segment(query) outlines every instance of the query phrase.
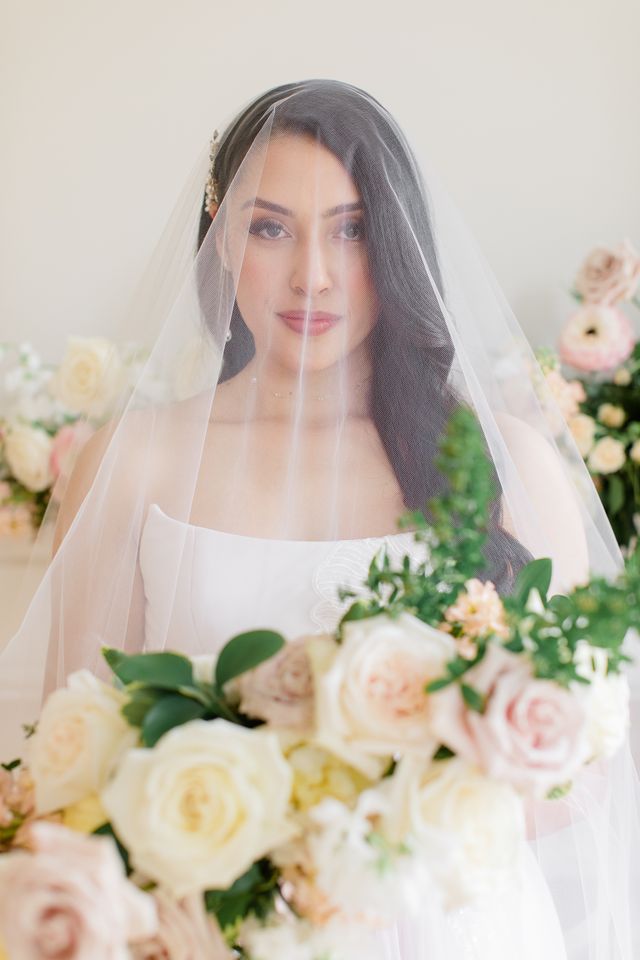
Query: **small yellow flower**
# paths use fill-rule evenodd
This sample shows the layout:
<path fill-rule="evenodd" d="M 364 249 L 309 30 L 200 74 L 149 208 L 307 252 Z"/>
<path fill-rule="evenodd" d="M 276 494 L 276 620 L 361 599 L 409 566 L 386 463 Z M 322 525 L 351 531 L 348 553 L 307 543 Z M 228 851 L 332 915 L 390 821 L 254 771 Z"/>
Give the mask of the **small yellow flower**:
<path fill-rule="evenodd" d="M 363 775 L 318 746 L 305 743 L 296 746 L 288 753 L 287 758 L 293 773 L 292 801 L 295 807 L 303 811 L 318 804 L 327 797 L 333 797 L 349 805 L 355 804 L 358 796 L 370 783 Z"/>
<path fill-rule="evenodd" d="M 87 797 L 65 808 L 62 814 L 62 823 L 68 828 L 81 833 L 90 834 L 109 820 L 108 816 L 104 810 L 97 794 L 92 794 Z"/>
<path fill-rule="evenodd" d="M 599 406 L 597 416 L 601 423 L 610 428 L 621 428 L 626 419 L 626 413 L 623 408 L 617 405 L 609 403 L 604 403 Z"/>

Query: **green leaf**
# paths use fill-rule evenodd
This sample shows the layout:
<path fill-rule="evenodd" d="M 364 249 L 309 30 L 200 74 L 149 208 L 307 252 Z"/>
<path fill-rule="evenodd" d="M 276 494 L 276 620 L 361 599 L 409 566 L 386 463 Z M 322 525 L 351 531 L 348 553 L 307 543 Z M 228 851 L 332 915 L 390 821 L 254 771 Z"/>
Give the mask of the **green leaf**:
<path fill-rule="evenodd" d="M 179 654 L 169 652 L 128 655 L 114 648 L 103 648 L 103 655 L 114 673 L 123 684 L 138 683 L 168 689 L 193 686 L 194 682 L 192 665 L 189 659 Z"/>
<path fill-rule="evenodd" d="M 277 887 L 278 872 L 267 858 L 257 862 L 244 874 L 240 877 L 226 890 L 210 890 L 205 892 L 205 905 L 208 912 L 215 915 L 222 930 L 227 931 L 239 921 L 252 914 L 260 918 L 266 917 L 272 910 Z"/>
<path fill-rule="evenodd" d="M 616 474 L 611 474 L 608 479 L 607 488 L 607 492 L 608 512 L 611 516 L 615 516 L 623 508 L 625 501 L 625 488 L 624 483 L 620 475 Z"/>
<path fill-rule="evenodd" d="M 463 683 L 461 686 L 461 690 L 463 698 L 468 707 L 476 712 L 483 713 L 485 706 L 485 699 L 479 692 L 469 685 Z"/>
<path fill-rule="evenodd" d="M 455 755 L 454 751 L 442 744 L 433 756 L 433 761 L 440 761 L 444 760 L 449 759 Z"/>
<path fill-rule="evenodd" d="M 538 591 L 543 601 L 546 602 L 552 574 L 552 561 L 548 558 L 541 558 L 532 561 L 521 569 L 517 577 L 512 595 L 512 599 L 520 606 L 524 608 L 529 598 L 530 592 L 534 589 Z"/>
<path fill-rule="evenodd" d="M 14 759 L 12 762 L 4 763 L 0 764 L 3 769 L 9 772 L 19 767 L 22 761 L 19 759 Z"/>
<path fill-rule="evenodd" d="M 229 681 L 251 669 L 275 655 L 285 645 L 285 639 L 281 634 L 270 630 L 256 630 L 243 633 L 234 637 L 223 647 L 217 660 L 215 675 L 216 683 L 220 689 Z"/>
<path fill-rule="evenodd" d="M 425 692 L 429 694 L 434 693 L 450 685 L 454 681 L 454 677 L 450 676 L 450 677 L 439 678 L 429 683 L 425 686 Z"/>
<path fill-rule="evenodd" d="M 147 713 L 159 699 L 167 695 L 165 691 L 146 687 L 142 687 L 131 692 L 130 700 L 122 709 L 122 714 L 131 726 L 137 727 L 141 727 Z"/>
<path fill-rule="evenodd" d="M 147 712 L 142 725 L 142 738 L 146 747 L 153 747 L 163 735 L 173 728 L 204 716 L 207 710 L 201 703 L 177 694 L 169 694 L 156 702 Z"/>

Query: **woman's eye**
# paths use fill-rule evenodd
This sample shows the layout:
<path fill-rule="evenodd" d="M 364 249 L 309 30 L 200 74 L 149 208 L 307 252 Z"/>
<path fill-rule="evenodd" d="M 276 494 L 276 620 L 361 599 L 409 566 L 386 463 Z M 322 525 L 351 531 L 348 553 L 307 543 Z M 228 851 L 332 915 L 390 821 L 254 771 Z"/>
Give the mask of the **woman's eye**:
<path fill-rule="evenodd" d="M 346 221 L 340 226 L 340 231 L 346 240 L 356 241 L 364 239 L 364 225 L 362 221 L 363 220 L 356 219 L 352 220 Z"/>
<path fill-rule="evenodd" d="M 279 239 L 285 234 L 279 232 L 285 229 L 279 222 L 271 219 L 263 218 L 251 224 L 250 233 L 267 239 Z"/>

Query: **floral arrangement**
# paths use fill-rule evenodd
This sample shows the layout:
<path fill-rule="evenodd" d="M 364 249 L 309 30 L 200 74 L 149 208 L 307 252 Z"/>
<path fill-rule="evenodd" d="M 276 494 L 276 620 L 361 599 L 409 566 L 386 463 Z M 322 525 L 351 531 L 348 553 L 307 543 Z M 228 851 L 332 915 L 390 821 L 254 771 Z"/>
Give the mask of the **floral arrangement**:
<path fill-rule="evenodd" d="M 98 426 L 105 422 L 136 376 L 143 358 L 142 352 L 131 343 L 120 349 L 112 342 L 103 338 L 77 338 L 70 338 L 61 364 L 57 367 L 45 365 L 29 343 L 0 345 L 0 537 L 30 537 L 38 530 L 52 495 L 56 500 L 62 484 L 57 481 L 68 477 L 79 449 Z"/>
<path fill-rule="evenodd" d="M 632 320 L 622 305 L 640 308 L 640 256 L 626 239 L 616 248 L 599 247 L 592 251 L 579 269 L 572 293 L 581 305 L 569 319 L 559 338 L 559 358 L 549 353 L 544 359 L 548 383 L 561 411 L 567 420 L 581 454 L 586 461 L 619 542 L 624 547 L 632 549 L 640 531 L 640 342 L 636 341 Z M 559 360 L 566 366 L 563 372 Z"/>
<path fill-rule="evenodd" d="M 512 594 L 502 600 L 491 581 L 482 581 L 487 510 L 495 493 L 478 426 L 470 413 L 459 410 L 442 441 L 439 467 L 448 479 L 448 491 L 402 520 L 428 548 L 424 562 L 406 557 L 395 566 L 383 548 L 373 559 L 361 591 L 341 594 L 353 601 L 333 634 L 300 637 L 288 643 L 276 631 L 258 630 L 233 637 L 218 654 L 192 660 L 176 652 L 129 655 L 112 648 L 103 651 L 116 681 L 111 685 L 82 670 L 50 696 L 26 744 L 25 758 L 5 764 L 0 775 L 0 935 L 9 960 L 56 955 L 69 960 L 172 960 L 243 957 L 253 960 L 344 960 L 377 954 L 366 938 L 433 897 L 449 910 L 511 884 L 526 833 L 526 804 L 534 799 L 563 797 L 586 764 L 615 753 L 625 738 L 628 721 L 628 692 L 622 647 L 627 628 L 640 625 L 640 564 L 634 555 L 616 584 L 597 579 L 565 596 L 548 596 L 552 563 L 537 559 L 520 571 Z"/>

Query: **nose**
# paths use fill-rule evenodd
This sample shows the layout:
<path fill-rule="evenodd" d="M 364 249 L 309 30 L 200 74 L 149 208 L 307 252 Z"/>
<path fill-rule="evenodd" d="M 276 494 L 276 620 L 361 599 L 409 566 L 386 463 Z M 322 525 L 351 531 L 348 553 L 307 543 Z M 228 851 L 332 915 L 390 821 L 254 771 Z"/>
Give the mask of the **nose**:
<path fill-rule="evenodd" d="M 311 297 L 316 296 L 328 290 L 332 285 L 331 272 L 327 252 L 318 238 L 311 236 L 305 240 L 301 240 L 296 246 L 290 279 L 291 289 L 296 293 Z"/>

